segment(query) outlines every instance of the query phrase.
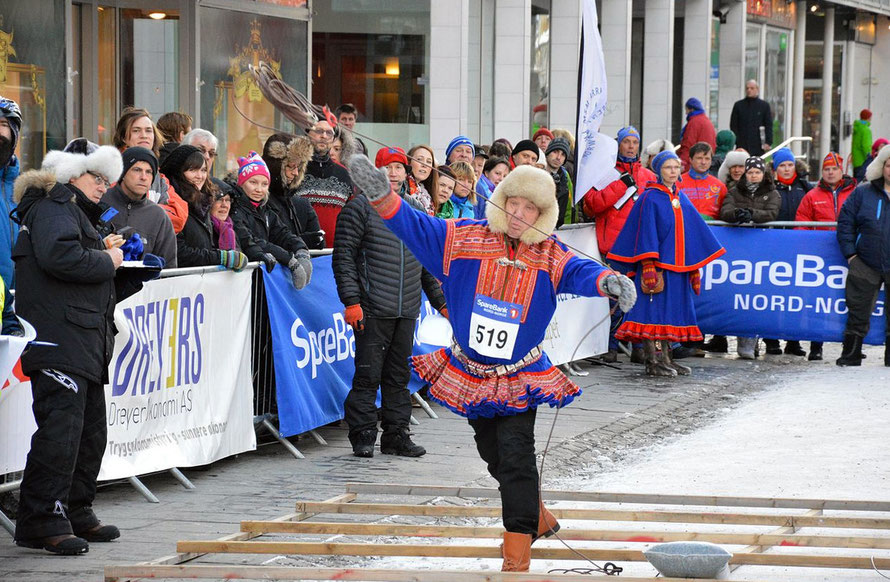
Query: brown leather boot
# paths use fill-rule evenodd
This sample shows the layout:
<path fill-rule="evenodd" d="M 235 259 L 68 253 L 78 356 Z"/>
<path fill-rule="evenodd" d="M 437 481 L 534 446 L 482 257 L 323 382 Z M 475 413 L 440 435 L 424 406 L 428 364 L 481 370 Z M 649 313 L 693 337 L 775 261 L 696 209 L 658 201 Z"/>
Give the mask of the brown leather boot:
<path fill-rule="evenodd" d="M 651 376 L 672 377 L 676 377 L 678 373 L 675 369 L 666 365 L 659 356 L 656 351 L 656 342 L 653 340 L 643 340 L 643 346 L 645 357 L 646 374 Z"/>
<path fill-rule="evenodd" d="M 670 341 L 660 340 L 661 348 L 662 360 L 665 365 L 675 370 L 678 375 L 690 375 L 693 370 L 689 367 L 675 361 L 671 356 Z"/>
<path fill-rule="evenodd" d="M 530 534 L 525 534 L 510 532 L 505 532 L 503 536 L 502 554 L 503 560 L 502 571 L 511 572 L 528 572 L 530 564 L 530 557 L 532 537 Z"/>
<path fill-rule="evenodd" d="M 543 537 L 548 537 L 559 531 L 560 525 L 554 515 L 544 506 L 543 502 L 539 502 L 539 518 L 537 534 L 534 536 L 533 541 Z"/>

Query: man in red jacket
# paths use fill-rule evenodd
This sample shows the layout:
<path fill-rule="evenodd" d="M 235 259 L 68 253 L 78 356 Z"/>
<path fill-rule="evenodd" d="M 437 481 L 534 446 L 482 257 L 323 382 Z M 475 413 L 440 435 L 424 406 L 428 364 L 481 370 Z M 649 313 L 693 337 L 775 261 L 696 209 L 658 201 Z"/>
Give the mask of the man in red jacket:
<path fill-rule="evenodd" d="M 718 179 L 709 173 L 712 156 L 712 148 L 707 142 L 698 142 L 690 148 L 689 153 L 691 164 L 689 171 L 683 174 L 680 181 L 677 185 L 679 190 L 687 196 L 705 220 L 717 219 L 724 199 L 727 193 L 726 186 Z"/>
<path fill-rule="evenodd" d="M 716 149 L 716 132 L 714 127 L 707 115 L 702 104 L 699 99 L 692 97 L 687 100 L 685 107 L 687 124 L 682 128 L 681 133 L 680 147 L 676 154 L 681 158 L 683 172 L 689 171 L 690 165 L 691 148 L 695 143 L 704 142 L 709 144 L 712 150 Z"/>
<path fill-rule="evenodd" d="M 643 167 L 639 161 L 640 147 L 640 135 L 637 129 L 631 126 L 620 129 L 617 135 L 618 147 L 616 170 L 621 174 L 619 178 L 601 190 L 591 189 L 584 195 L 582 206 L 584 213 L 590 218 L 595 218 L 597 242 L 601 255 L 605 258 L 621 230 L 636 200 L 645 188 L 647 183 L 656 181 L 656 176 L 649 170 Z M 602 360 L 608 362 L 617 361 L 618 343 L 610 333 L 609 350 Z M 613 319 L 617 320 L 623 316 L 617 308 L 613 315 Z M 642 352 L 640 348 L 638 358 L 642 363 Z M 619 321 L 613 321 L 613 330 Z"/>
<path fill-rule="evenodd" d="M 819 183 L 804 196 L 797 210 L 795 221 L 804 222 L 837 222 L 841 208 L 849 195 L 853 192 L 857 184 L 854 179 L 843 174 L 843 161 L 840 155 L 834 152 L 829 152 L 822 162 L 822 177 Z M 809 361 L 817 361 L 822 360 L 822 342 L 810 342 Z M 836 227 L 797 227 L 801 230 L 836 230 Z"/>
<path fill-rule="evenodd" d="M 822 162 L 822 177 L 818 184 L 805 195 L 797 210 L 795 221 L 802 222 L 836 222 L 843 204 L 856 186 L 856 181 L 851 177 L 843 174 L 843 161 L 840 155 L 834 152 L 829 152 Z M 802 230 L 835 230 L 835 227 L 797 227 Z"/>

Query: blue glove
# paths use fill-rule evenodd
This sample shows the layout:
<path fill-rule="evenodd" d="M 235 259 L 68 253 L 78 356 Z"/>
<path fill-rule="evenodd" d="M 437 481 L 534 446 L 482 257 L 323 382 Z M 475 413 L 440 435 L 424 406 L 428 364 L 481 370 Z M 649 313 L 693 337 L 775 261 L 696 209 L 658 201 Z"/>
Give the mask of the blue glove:
<path fill-rule="evenodd" d="M 147 271 L 149 275 L 143 280 L 152 280 L 158 278 L 160 275 L 160 269 L 164 268 L 166 263 L 164 258 L 159 256 L 148 253 L 144 253 L 142 261 L 145 266 L 159 269 L 156 272 L 154 269 Z"/>
<path fill-rule="evenodd" d="M 123 254 L 123 259 L 127 261 L 138 260 L 142 258 L 144 251 L 144 245 L 139 233 L 134 233 L 120 248 Z"/>

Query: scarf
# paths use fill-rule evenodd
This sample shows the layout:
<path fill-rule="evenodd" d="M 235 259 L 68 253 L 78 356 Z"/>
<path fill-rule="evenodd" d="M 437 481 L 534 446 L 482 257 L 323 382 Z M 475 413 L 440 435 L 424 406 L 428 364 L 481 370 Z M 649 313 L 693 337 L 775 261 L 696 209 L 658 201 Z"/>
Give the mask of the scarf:
<path fill-rule="evenodd" d="M 228 217 L 223 221 L 212 215 L 210 217 L 214 233 L 218 238 L 218 248 L 221 250 L 237 250 L 235 234 L 232 219 Z"/>
<path fill-rule="evenodd" d="M 475 218 L 474 206 L 469 197 L 461 198 L 453 193 L 450 200 L 454 207 L 454 218 Z"/>
<path fill-rule="evenodd" d="M 454 205 L 450 199 L 444 202 L 440 207 L 438 212 L 436 213 L 436 217 L 444 219 L 449 219 L 454 218 L 455 209 Z"/>
<path fill-rule="evenodd" d="M 408 176 L 406 182 L 404 182 L 399 194 L 410 197 L 419 203 L 423 207 L 427 214 L 434 215 L 434 210 L 431 198 L 426 188 L 421 182 L 418 182 L 414 176 Z"/>
<path fill-rule="evenodd" d="M 683 137 L 688 126 L 688 124 L 691 118 L 705 113 L 704 109 L 697 109 L 692 111 L 686 115 L 687 124 L 685 124 L 681 130 L 680 137 L 681 143 L 683 138 Z"/>
<path fill-rule="evenodd" d="M 745 185 L 748 192 L 753 195 L 757 190 L 760 186 L 761 183 L 759 181 L 758 183 L 746 182 Z"/>
<path fill-rule="evenodd" d="M 700 173 L 690 167 L 689 173 L 690 177 L 696 180 L 704 180 L 709 174 L 708 170 Z"/>
<path fill-rule="evenodd" d="M 791 186 L 798 178 L 796 171 L 795 171 L 790 178 L 785 179 L 777 175 L 776 177 L 779 182 L 787 186 Z"/>

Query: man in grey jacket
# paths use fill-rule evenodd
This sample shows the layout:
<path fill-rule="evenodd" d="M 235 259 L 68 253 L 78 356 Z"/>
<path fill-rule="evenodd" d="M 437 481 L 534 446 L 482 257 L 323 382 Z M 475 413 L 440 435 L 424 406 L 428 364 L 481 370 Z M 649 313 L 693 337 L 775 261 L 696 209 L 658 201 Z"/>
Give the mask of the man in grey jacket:
<path fill-rule="evenodd" d="M 171 221 L 161 207 L 147 197 L 152 181 L 158 170 L 157 160 L 150 150 L 139 147 L 130 147 L 122 153 L 124 169 L 118 183 L 104 194 L 101 201 L 119 211 L 111 220 L 117 231 L 122 233 L 125 239 L 129 239 L 133 232 L 121 231 L 126 227 L 131 227 L 143 240 L 144 252 L 163 257 L 166 269 L 177 267 L 176 238 Z"/>

